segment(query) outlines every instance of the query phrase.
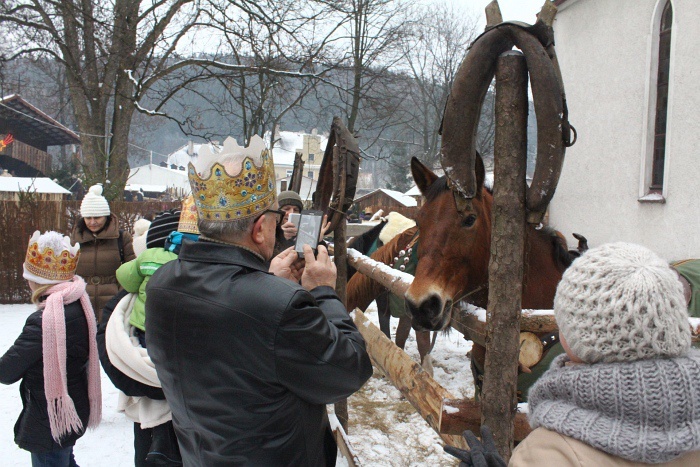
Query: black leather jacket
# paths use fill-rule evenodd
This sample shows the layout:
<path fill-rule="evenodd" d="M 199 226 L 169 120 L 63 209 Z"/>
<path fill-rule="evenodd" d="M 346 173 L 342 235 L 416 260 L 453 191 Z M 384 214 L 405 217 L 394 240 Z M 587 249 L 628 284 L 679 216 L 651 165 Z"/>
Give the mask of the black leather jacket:
<path fill-rule="evenodd" d="M 87 368 L 89 353 L 88 324 L 79 300 L 64 306 L 66 329 L 66 371 L 68 391 L 84 428 L 78 432 L 71 432 L 61 438 L 61 446 L 54 441 L 51 434 L 44 385 L 42 346 L 42 309 L 32 313 L 28 318 L 22 332 L 13 345 L 0 359 L 0 383 L 11 384 L 22 379 L 19 387 L 23 407 L 15 426 L 15 441 L 20 448 L 36 453 L 41 453 L 61 449 L 73 445 L 83 434 L 88 422 L 90 410 L 88 395 Z"/>
<path fill-rule="evenodd" d="M 276 465 L 314 466 L 334 464 L 334 450 L 323 444 L 329 428 L 325 405 L 344 399 L 359 389 L 373 372 L 363 338 L 331 287 L 319 287 L 309 292 L 293 282 L 268 274 L 268 265 L 255 255 L 238 247 L 199 241 L 184 243 L 179 258 L 161 267 L 152 277 L 147 287 L 146 322 L 148 347 L 170 406 L 185 466 Z"/>

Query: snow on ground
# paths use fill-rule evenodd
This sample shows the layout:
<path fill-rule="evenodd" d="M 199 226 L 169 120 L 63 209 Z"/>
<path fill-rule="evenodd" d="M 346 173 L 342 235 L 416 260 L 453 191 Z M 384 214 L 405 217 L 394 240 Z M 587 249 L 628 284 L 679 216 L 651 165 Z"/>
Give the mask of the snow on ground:
<path fill-rule="evenodd" d="M 374 376 L 348 401 L 350 422 L 349 439 L 363 466 L 453 466 L 458 463 L 443 452 L 441 439 L 381 373 L 375 370 Z M 77 443 L 75 449 L 76 460 L 80 466 L 122 466 L 133 465 L 133 424 L 116 411 L 117 391 L 103 372 L 102 379 L 103 403 L 103 421 L 95 431 L 90 430 Z M 447 335 L 440 334 L 433 351 L 435 379 L 456 397 L 473 397 L 473 383 L 466 354 L 472 345 L 455 331 Z M 30 465 L 30 455 L 16 446 L 13 437 L 14 424 L 21 410 L 18 383 L 8 386 L 0 385 L 0 464 L 7 467 Z M 0 354 L 4 354 L 20 333 L 26 319 L 34 310 L 33 305 L 0 305 Z M 407 353 L 415 360 L 419 359 L 413 333 L 406 344 Z M 378 326 L 376 309 L 371 307 L 367 315 Z M 392 318 L 392 327 L 394 331 L 398 320 Z"/>

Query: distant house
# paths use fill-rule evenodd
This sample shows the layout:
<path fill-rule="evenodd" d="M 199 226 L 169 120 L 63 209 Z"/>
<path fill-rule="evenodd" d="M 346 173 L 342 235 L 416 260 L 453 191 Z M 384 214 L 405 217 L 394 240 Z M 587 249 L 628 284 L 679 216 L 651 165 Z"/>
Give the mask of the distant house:
<path fill-rule="evenodd" d="M 80 139 L 78 135 L 18 95 L 11 95 L 0 99 L 0 140 L 4 140 L 8 135 L 12 135 L 14 141 L 7 145 L 0 145 L 0 167 L 19 177 L 42 177 L 47 175 L 51 168 L 51 156 L 47 151 L 49 146 L 80 145 Z"/>
<path fill-rule="evenodd" d="M 62 187 L 51 179 L 43 177 L 38 178 L 24 177 L 0 177 L 0 201 L 18 201 L 21 192 L 34 194 L 38 200 L 45 201 L 61 201 L 66 200 L 71 193 L 70 191 Z"/>
<path fill-rule="evenodd" d="M 279 180 L 286 178 L 292 174 L 296 152 L 300 152 L 304 161 L 304 166 L 303 175 L 317 181 L 327 141 L 326 137 L 316 134 L 316 129 L 310 134 L 298 132 L 280 131 L 276 139 L 277 140 L 272 151 L 276 177 Z M 265 140 L 269 142 L 269 135 L 266 135 Z"/>
<path fill-rule="evenodd" d="M 669 260 L 700 256 L 700 171 L 698 138 L 700 123 L 697 114 L 700 103 L 700 89 L 697 78 L 700 74 L 700 63 L 696 58 L 700 45 L 700 2 L 687 0 L 557 0 L 558 11 L 554 25 L 557 54 L 566 91 L 570 122 L 577 128 L 578 140 L 567 152 L 559 184 L 550 206 L 550 223 L 571 239 L 571 232 L 585 234 L 591 246 L 614 241 L 641 243 Z"/>
<path fill-rule="evenodd" d="M 316 191 L 317 184 L 317 180 L 304 176 L 302 178 L 300 192 L 299 194 L 302 200 L 306 202 L 310 205 L 312 198 L 313 193 Z M 278 193 L 289 189 L 289 184 L 291 176 L 276 180 L 277 191 Z"/>
<path fill-rule="evenodd" d="M 370 193 L 359 197 L 354 200 L 354 205 L 359 212 L 366 212 L 368 211 L 373 213 L 380 209 L 387 213 L 394 210 L 404 213 L 411 207 L 413 211 L 418 206 L 417 201 L 412 197 L 397 191 L 385 189 L 377 189 Z"/>

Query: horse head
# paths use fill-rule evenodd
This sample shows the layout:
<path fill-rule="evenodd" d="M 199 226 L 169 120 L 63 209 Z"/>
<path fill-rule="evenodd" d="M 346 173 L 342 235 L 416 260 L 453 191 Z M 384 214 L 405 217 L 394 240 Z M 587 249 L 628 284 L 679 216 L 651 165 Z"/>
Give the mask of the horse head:
<path fill-rule="evenodd" d="M 450 324 L 452 304 L 468 294 L 478 294 L 485 298 L 485 286 L 488 282 L 488 266 L 490 253 L 492 220 L 491 214 L 492 196 L 484 187 L 485 170 L 481 157 L 476 157 L 476 168 L 477 194 L 463 210 L 458 211 L 452 191 L 448 187 L 446 178 L 437 176 L 416 158 L 411 160 L 411 168 L 414 180 L 426 200 L 416 219 L 420 235 L 417 266 L 414 281 L 405 295 L 407 312 L 411 314 L 414 330 L 443 330 Z"/>

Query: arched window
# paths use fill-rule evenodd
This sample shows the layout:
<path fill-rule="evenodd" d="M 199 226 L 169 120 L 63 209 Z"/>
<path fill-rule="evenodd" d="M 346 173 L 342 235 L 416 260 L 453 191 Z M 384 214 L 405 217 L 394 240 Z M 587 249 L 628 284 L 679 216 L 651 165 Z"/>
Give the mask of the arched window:
<path fill-rule="evenodd" d="M 650 191 L 662 191 L 663 185 L 667 124 L 667 116 L 670 63 L 671 39 L 673 12 L 671 1 L 667 0 L 663 11 L 660 24 L 659 39 L 658 73 L 656 87 L 656 103 L 651 177 Z"/>

